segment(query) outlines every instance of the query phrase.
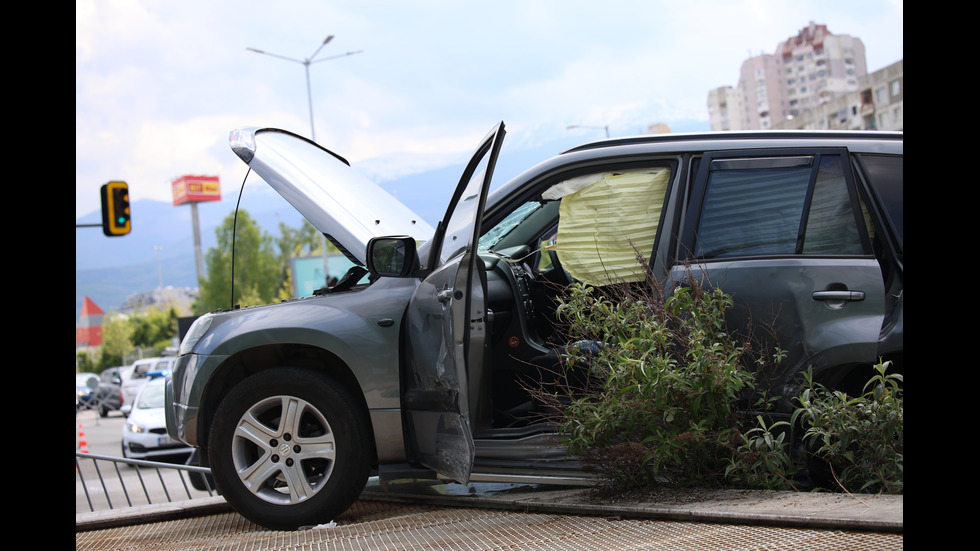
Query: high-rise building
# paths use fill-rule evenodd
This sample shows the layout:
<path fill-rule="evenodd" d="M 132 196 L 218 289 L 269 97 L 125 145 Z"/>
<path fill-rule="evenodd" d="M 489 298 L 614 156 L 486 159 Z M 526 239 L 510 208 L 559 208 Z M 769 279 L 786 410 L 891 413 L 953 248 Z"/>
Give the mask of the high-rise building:
<path fill-rule="evenodd" d="M 904 131 L 904 61 L 900 61 L 858 79 L 859 86 L 856 91 L 846 93 L 790 119 L 784 121 L 775 127 L 784 129 L 853 130 L 881 130 Z"/>
<path fill-rule="evenodd" d="M 774 54 L 763 54 L 751 57 L 742 63 L 738 86 L 730 92 L 723 92 L 731 87 L 717 88 L 709 92 L 708 107 L 712 130 L 763 129 L 774 128 L 785 120 L 799 115 L 826 103 L 843 94 L 857 90 L 859 79 L 867 73 L 864 46 L 860 39 L 847 35 L 834 35 L 824 26 L 811 22 L 796 35 L 778 44 Z M 740 105 L 738 121 L 733 115 L 732 101 L 733 96 Z"/>
<path fill-rule="evenodd" d="M 787 90 L 782 80 L 783 67 L 782 60 L 777 56 L 765 54 L 749 58 L 741 66 L 739 88 L 743 103 L 743 129 L 769 129 L 787 116 Z"/>
<path fill-rule="evenodd" d="M 846 35 L 834 35 L 828 31 L 825 25 L 817 25 L 810 21 L 809 26 L 801 30 L 798 35 L 785 41 L 778 46 L 776 51 L 783 64 L 786 83 L 788 114 L 793 117 L 821 105 L 843 94 L 857 90 L 859 78 L 867 74 L 864 46 L 860 39 Z"/>

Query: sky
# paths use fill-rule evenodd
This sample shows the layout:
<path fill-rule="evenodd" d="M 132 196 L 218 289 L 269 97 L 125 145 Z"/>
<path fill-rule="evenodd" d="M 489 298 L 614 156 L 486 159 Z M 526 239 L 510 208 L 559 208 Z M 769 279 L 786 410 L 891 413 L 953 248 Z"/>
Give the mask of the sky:
<path fill-rule="evenodd" d="M 128 181 L 132 200 L 172 201 L 171 181 L 185 174 L 219 175 L 225 198 L 240 186 L 246 168 L 227 146 L 231 129 L 269 125 L 305 135 L 344 157 L 379 184 L 410 174 L 462 163 L 483 136 L 498 122 L 505 121 L 508 133 L 502 153 L 554 142 L 572 145 L 596 139 L 638 134 L 651 124 L 666 123 L 674 132 L 708 130 L 707 95 L 712 88 L 737 84 L 740 65 L 750 56 L 768 53 L 811 22 L 827 25 L 830 32 L 858 37 L 864 43 L 869 73 L 903 59 L 903 0 L 607 0 L 602 2 L 573 0 L 279 0 L 76 0 L 76 219 L 99 210 L 99 186 L 111 180 Z M 309 59 L 309 89 L 303 61 Z"/>

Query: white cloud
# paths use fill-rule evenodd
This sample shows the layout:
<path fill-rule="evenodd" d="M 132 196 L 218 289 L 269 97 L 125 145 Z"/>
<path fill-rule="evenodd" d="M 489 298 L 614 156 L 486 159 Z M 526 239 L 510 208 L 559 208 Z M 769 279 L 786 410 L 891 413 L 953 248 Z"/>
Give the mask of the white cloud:
<path fill-rule="evenodd" d="M 533 144 L 559 135 L 568 137 L 567 124 L 610 126 L 613 135 L 634 132 L 654 122 L 706 121 L 706 95 L 713 87 L 736 84 L 740 64 L 747 56 L 769 51 L 811 21 L 827 24 L 833 33 L 858 35 L 865 43 L 870 71 L 902 58 L 902 1 L 884 0 L 857 3 L 834 0 L 752 0 L 632 1 L 526 0 L 321 2 L 314 0 L 201 2 L 197 0 L 76 0 L 76 217 L 98 209 L 98 186 L 112 178 L 128 180 L 133 198 L 169 198 L 169 181 L 180 174 L 218 172 L 237 180 L 245 169 L 227 147 L 227 132 L 240 126 L 278 126 L 306 135 L 310 128 L 306 81 L 302 64 L 246 51 L 247 46 L 299 60 L 312 55 L 327 34 L 336 35 L 309 68 L 317 141 L 385 178 L 455 162 L 497 121 L 506 120 L 511 144 Z M 359 50 L 363 53 L 334 59 L 324 59 Z M 583 140 L 602 136 L 571 133 Z"/>

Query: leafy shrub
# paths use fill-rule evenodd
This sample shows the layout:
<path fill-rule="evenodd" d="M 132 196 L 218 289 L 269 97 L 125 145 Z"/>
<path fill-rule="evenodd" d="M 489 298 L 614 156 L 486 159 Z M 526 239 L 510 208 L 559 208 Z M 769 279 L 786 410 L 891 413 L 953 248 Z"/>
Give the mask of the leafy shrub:
<path fill-rule="evenodd" d="M 780 358 L 761 358 L 748 341 L 726 332 L 725 312 L 732 307 L 732 298 L 718 289 L 711 290 L 690 277 L 665 296 L 662 286 L 649 282 L 644 286 L 624 284 L 599 289 L 574 283 L 559 302 L 557 311 L 570 339 L 566 357 L 569 372 L 588 371 L 584 383 L 566 391 L 569 400 L 561 419 L 568 437 L 569 453 L 581 457 L 585 468 L 598 474 L 602 483 L 623 490 L 666 482 L 687 485 L 720 485 L 724 480 L 726 468 L 741 442 L 739 415 L 755 392 L 755 376 L 750 367 Z"/>
<path fill-rule="evenodd" d="M 791 433 L 789 423 L 785 421 L 775 422 L 767 426 L 763 416 L 757 416 L 758 425 L 741 435 L 742 441 L 726 469 L 726 476 L 731 484 L 745 488 L 771 490 L 797 490 L 794 478 L 802 469 L 792 460 L 789 450 L 791 443 L 786 440 Z"/>
<path fill-rule="evenodd" d="M 748 411 L 767 413 L 767 405 L 780 398 L 767 396 L 763 376 L 769 376 L 784 359 L 784 351 L 751 338 L 728 333 L 724 316 L 733 304 L 731 297 L 690 277 L 667 293 L 655 282 L 594 287 L 572 283 L 556 309 L 569 343 L 565 355 L 565 378 L 555 387 L 539 389 L 539 398 L 550 402 L 566 436 L 569 453 L 580 458 L 585 469 L 598 475 L 600 491 L 623 492 L 663 484 L 738 487 L 775 490 L 794 490 L 802 467 L 790 448 L 802 444 L 799 436 L 793 441 L 794 427 L 803 429 L 802 443 L 811 451 L 810 476 L 826 465 L 831 490 L 902 493 L 903 465 L 903 406 L 901 374 L 887 374 L 888 363 L 879 363 L 862 396 L 852 397 L 814 383 L 810 373 L 804 373 L 805 387 L 789 420 L 771 421 Z"/>
<path fill-rule="evenodd" d="M 840 391 L 834 391 L 814 382 L 810 373 L 805 374 L 806 384 L 792 417 L 794 423 L 800 422 L 805 429 L 803 440 L 813 452 L 812 466 L 826 465 L 831 477 L 831 484 L 847 492 L 878 493 L 903 493 L 903 378 L 901 374 L 887 372 L 891 362 L 881 362 L 875 366 L 875 374 L 867 384 L 863 395 L 854 398 Z"/>

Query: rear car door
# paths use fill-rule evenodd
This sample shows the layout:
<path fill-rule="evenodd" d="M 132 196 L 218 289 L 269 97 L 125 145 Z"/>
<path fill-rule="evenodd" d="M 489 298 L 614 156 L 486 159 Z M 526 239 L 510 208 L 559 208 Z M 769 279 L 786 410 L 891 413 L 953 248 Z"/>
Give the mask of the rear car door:
<path fill-rule="evenodd" d="M 406 369 L 403 384 L 403 408 L 412 455 L 424 466 L 462 483 L 468 482 L 475 455 L 471 409 L 481 407 L 489 379 L 484 373 L 487 351 L 486 275 L 483 262 L 477 253 L 477 245 L 487 193 L 504 132 L 502 122 L 484 138 L 466 167 L 445 215 L 435 234 L 424 273 L 428 274 L 416 289 L 406 313 Z"/>
<path fill-rule="evenodd" d="M 877 341 L 885 310 L 884 286 L 880 266 L 874 256 L 846 149 L 757 150 L 708 153 L 700 160 L 680 243 L 695 270 L 732 295 L 737 308 L 729 322 L 743 328 L 750 322 L 757 326 L 771 323 L 780 347 L 788 353 L 773 390 L 784 397 L 795 395 L 795 387 L 786 386 L 797 371 L 813 366 L 815 375 L 832 367 L 875 363 Z M 679 264 L 672 269 L 672 276 L 679 279 L 687 268 Z"/>

